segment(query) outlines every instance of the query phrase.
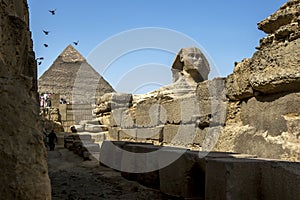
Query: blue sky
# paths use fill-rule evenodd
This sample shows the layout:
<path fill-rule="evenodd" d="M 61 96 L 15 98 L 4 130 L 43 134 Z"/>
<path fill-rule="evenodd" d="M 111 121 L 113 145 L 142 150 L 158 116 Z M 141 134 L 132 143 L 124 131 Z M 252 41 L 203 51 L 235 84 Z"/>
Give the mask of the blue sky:
<path fill-rule="evenodd" d="M 39 76 L 50 66 L 58 55 L 70 44 L 79 40 L 79 44 L 75 46 L 82 55 L 88 58 L 104 42 L 125 31 L 147 27 L 155 27 L 174 31 L 190 38 L 199 44 L 210 58 L 218 73 L 212 76 L 226 76 L 232 72 L 235 61 L 240 61 L 244 58 L 251 57 L 259 43 L 259 39 L 266 35 L 257 29 L 257 23 L 270 15 L 286 2 L 285 0 L 230 0 L 226 1 L 222 0 L 211 1 L 195 0 L 125 0 L 29 0 L 30 22 L 36 56 L 45 58 L 42 64 L 37 67 Z M 160 66 L 170 69 L 176 52 L 169 52 L 156 49 L 144 49 L 137 51 L 132 51 L 113 60 L 108 70 L 98 72 L 116 88 L 122 85 L 122 77 L 140 66 L 145 70 L 151 63 L 155 63 L 152 73 L 144 72 L 138 77 L 154 75 L 153 87 L 148 87 L 152 89 L 171 81 L 171 73 L 164 75 L 165 81 L 161 82 L 155 79 L 156 74 L 163 74 L 163 72 L 154 73 Z M 56 9 L 56 15 L 52 15 L 47 10 Z M 49 35 L 45 36 L 42 30 L 50 30 Z M 126 80 L 132 80 L 135 76 L 128 76 Z M 48 48 L 43 47 L 44 42 L 48 44 Z M 121 47 L 123 42 L 114 45 Z M 99 67 L 93 66 L 98 71 Z M 146 80 L 151 82 L 151 77 Z"/>

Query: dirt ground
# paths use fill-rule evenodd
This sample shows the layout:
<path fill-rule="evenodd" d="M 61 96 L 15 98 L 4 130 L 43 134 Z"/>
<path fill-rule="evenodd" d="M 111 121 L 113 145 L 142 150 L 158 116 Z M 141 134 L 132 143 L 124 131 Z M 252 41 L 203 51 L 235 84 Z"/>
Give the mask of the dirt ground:
<path fill-rule="evenodd" d="M 159 199 L 176 199 L 163 194 L 159 191 L 144 187 L 136 182 L 127 180 L 122 177 L 120 173 L 111 169 L 100 166 L 97 160 L 85 161 L 80 157 L 72 152 L 62 147 L 58 147 L 53 151 L 48 151 L 48 165 L 52 188 L 52 200 L 80 200 L 87 199 L 85 200 L 112 199 L 124 199 L 128 200 L 135 199 L 140 200 L 152 199 L 150 200 Z"/>

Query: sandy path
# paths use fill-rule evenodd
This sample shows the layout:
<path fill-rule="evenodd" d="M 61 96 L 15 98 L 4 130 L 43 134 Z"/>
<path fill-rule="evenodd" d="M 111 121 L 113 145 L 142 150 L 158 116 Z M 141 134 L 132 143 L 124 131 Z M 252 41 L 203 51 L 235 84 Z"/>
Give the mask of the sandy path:
<path fill-rule="evenodd" d="M 72 152 L 59 146 L 55 151 L 48 151 L 48 159 L 49 175 L 51 180 L 52 190 L 52 200 L 79 200 L 85 199 L 89 200 L 100 199 L 122 199 L 126 200 L 135 199 L 174 199 L 164 195 L 158 191 L 144 187 L 135 182 L 124 179 L 119 172 L 100 166 L 96 160 L 90 161 L 83 161 L 83 159 Z"/>

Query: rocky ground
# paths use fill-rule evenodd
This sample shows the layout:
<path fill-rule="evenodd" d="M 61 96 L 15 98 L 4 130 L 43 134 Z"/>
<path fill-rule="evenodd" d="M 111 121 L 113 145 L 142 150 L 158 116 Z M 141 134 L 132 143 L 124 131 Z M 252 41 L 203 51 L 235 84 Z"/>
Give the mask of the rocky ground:
<path fill-rule="evenodd" d="M 135 182 L 124 179 L 119 172 L 103 167 L 98 164 L 97 160 L 85 161 L 80 157 L 67 150 L 62 147 L 57 147 L 55 151 L 48 151 L 48 159 L 49 175 L 51 180 L 52 192 L 52 200 L 80 200 L 87 199 L 85 200 L 102 199 L 124 199 L 128 200 L 135 199 L 174 199 L 174 198 L 167 196 L 156 190 L 144 187 Z"/>

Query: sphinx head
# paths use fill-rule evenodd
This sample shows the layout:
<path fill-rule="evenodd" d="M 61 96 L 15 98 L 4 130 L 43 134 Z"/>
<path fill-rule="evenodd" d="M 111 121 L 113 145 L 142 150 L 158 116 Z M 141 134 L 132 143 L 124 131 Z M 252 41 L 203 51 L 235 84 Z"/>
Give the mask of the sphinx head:
<path fill-rule="evenodd" d="M 196 82 L 200 82 L 208 79 L 208 75 L 210 71 L 209 63 L 208 62 L 203 53 L 198 48 L 194 47 L 189 47 L 191 48 L 182 48 L 178 53 L 176 56 L 172 66 L 173 78 L 173 82 L 175 82 L 182 76 L 187 76 L 186 78 L 192 79 Z"/>

